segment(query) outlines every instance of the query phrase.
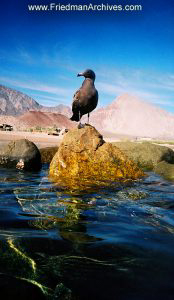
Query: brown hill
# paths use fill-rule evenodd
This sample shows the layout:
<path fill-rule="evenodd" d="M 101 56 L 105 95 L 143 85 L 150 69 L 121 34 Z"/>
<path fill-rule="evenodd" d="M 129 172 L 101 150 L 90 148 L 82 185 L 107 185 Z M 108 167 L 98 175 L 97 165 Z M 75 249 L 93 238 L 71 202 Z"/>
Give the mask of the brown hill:
<path fill-rule="evenodd" d="M 141 100 L 134 96 L 128 94 L 124 94 L 116 99 L 111 104 L 106 107 L 92 113 L 90 118 L 91 124 L 95 126 L 98 130 L 102 130 L 119 134 L 141 137 L 149 137 L 166 139 L 167 138 L 174 138 L 174 115 L 167 112 L 168 111 L 163 110 L 156 106 Z"/>
<path fill-rule="evenodd" d="M 72 113 L 71 110 L 72 109 L 68 106 L 61 104 L 58 105 L 54 107 L 50 107 L 42 106 L 43 107 L 39 110 L 43 112 L 48 112 L 61 114 L 67 117 L 70 117 Z"/>
<path fill-rule="evenodd" d="M 72 128 L 76 125 L 65 116 L 61 114 L 54 113 L 50 113 L 37 111 L 29 111 L 23 115 L 16 118 L 23 126 L 25 123 L 25 127 L 34 127 L 38 126 L 43 127 L 51 127 L 55 126 L 61 128 Z"/>
<path fill-rule="evenodd" d="M 19 120 L 18 119 L 17 117 L 11 116 L 0 115 L 0 122 L 1 126 L 3 124 L 7 124 L 13 126 L 14 130 L 23 129 L 25 128 L 25 124 L 23 123 Z"/>

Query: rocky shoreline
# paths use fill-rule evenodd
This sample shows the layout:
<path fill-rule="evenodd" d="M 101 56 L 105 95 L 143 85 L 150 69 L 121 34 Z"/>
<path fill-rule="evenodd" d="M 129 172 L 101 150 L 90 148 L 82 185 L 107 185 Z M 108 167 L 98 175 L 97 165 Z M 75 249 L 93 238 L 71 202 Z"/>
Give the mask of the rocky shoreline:
<path fill-rule="evenodd" d="M 155 144 L 152 142 L 133 142 L 121 141 L 109 143 L 104 143 L 102 136 L 91 126 L 86 126 L 85 129 L 77 130 L 79 129 L 73 129 L 61 140 L 57 141 L 57 147 L 55 139 L 52 147 L 42 147 L 38 149 L 35 143 L 27 139 L 18 139 L 1 145 L 0 152 L 0 165 L 8 167 L 16 167 L 20 169 L 24 169 L 37 170 L 41 167 L 41 163 L 46 163 L 51 164 L 51 169 L 50 173 L 53 174 L 52 167 L 56 163 L 51 162 L 55 157 L 59 157 L 59 164 L 60 162 L 60 152 L 62 157 L 65 153 L 67 158 L 72 163 L 68 171 L 67 168 L 62 168 L 61 173 L 66 170 L 67 174 L 71 173 L 73 161 L 76 163 L 80 154 L 76 155 L 75 153 L 84 152 L 80 159 L 81 162 L 73 166 L 74 170 L 85 162 L 85 167 L 76 176 L 82 173 L 81 177 L 83 177 L 89 156 L 90 157 L 95 153 L 97 153 L 101 151 L 97 150 L 96 152 L 94 148 L 106 149 L 100 153 L 98 157 L 94 159 L 91 165 L 92 168 L 96 167 L 99 172 L 99 177 L 101 177 L 101 173 L 104 167 L 97 165 L 99 158 L 104 155 L 108 157 L 103 158 L 102 166 L 107 165 L 108 170 L 104 173 L 111 173 L 112 164 L 108 166 L 108 161 L 114 160 L 114 155 L 117 156 L 116 151 L 121 150 L 120 154 L 126 157 L 136 164 L 139 169 L 143 171 L 153 171 L 167 179 L 171 180 L 174 179 L 174 151 L 167 146 Z M 29 163 L 30 167 L 23 168 L 24 158 L 26 155 L 31 156 Z M 37 158 L 32 157 L 31 148 L 37 152 Z M 97 174 L 96 172 L 90 177 L 94 179 Z M 32 168 L 32 159 L 36 159 L 36 164 L 35 161 Z M 110 152 L 112 158 L 106 155 Z M 67 138 L 71 135 L 69 142 Z M 79 149 L 77 149 L 77 143 L 78 141 Z M 111 176 L 115 181 L 113 174 L 113 172 Z M 16 165 L 13 163 L 15 158 Z M 31 154 L 24 154 L 24 152 L 29 153 Z M 117 177 L 125 177 L 121 175 Z M 93 128 L 93 133 L 90 129 Z M 109 178 L 105 178 L 106 181 Z M 74 154 L 72 156 L 73 150 Z M 89 170 L 87 172 L 89 175 Z"/>
<path fill-rule="evenodd" d="M 107 182 L 106 190 L 112 188 L 111 181 L 116 187 L 116 182 L 122 182 L 127 181 L 127 187 L 114 190 L 118 201 L 123 202 L 130 201 L 136 204 L 149 197 L 148 192 L 144 189 L 137 189 L 141 179 L 147 171 L 152 171 L 170 179 L 174 179 L 174 153 L 170 148 L 149 143 L 126 142 L 106 143 L 100 134 L 92 127 L 88 126 L 83 129 L 74 129 L 65 135 L 60 146 L 39 148 L 34 143 L 26 139 L 13 141 L 1 148 L 0 157 L 1 166 L 7 168 L 17 168 L 19 172 L 15 170 L 15 174 L 22 174 L 26 171 L 32 174 L 39 171 L 44 164 L 50 165 L 50 170 L 55 176 L 60 189 L 56 190 L 56 205 L 63 203 L 62 207 L 66 212 L 64 217 L 50 212 L 51 206 L 40 214 L 38 209 L 31 214 L 31 207 L 25 212 L 25 202 L 32 205 L 36 201 L 36 206 L 43 201 L 44 205 L 52 199 L 47 197 L 48 189 L 52 194 L 52 187 L 48 186 L 41 187 L 42 197 L 33 196 L 29 180 L 23 189 L 17 188 L 13 191 L 16 201 L 21 205 L 23 213 L 22 225 L 26 220 L 25 227 L 28 233 L 34 231 L 40 236 L 36 238 L 30 236 L 19 238 L 8 235 L 0 242 L 0 259 L 1 267 L 0 280 L 1 294 L 6 295 L 6 299 L 11 299 L 15 296 L 19 299 L 32 299 L 59 300 L 96 299 L 108 299 L 108 292 L 115 296 L 115 279 L 117 283 L 117 294 L 123 294 L 131 286 L 137 286 L 137 278 L 123 271 L 130 267 L 127 257 L 132 255 L 130 245 L 126 249 L 122 243 L 116 245 L 103 242 L 100 236 L 90 235 L 87 230 L 87 216 L 80 211 L 87 209 L 92 215 L 95 201 L 99 201 L 102 208 L 102 196 L 91 196 L 90 202 L 80 201 L 78 197 L 73 197 L 72 188 L 77 187 L 74 183 L 73 176 L 80 181 L 83 173 L 88 178 L 86 188 L 89 184 L 97 182 L 100 190 L 101 178 Z M 72 197 L 68 199 L 66 193 L 60 198 L 62 183 L 67 183 L 69 193 Z M 56 230 L 57 238 L 50 239 L 52 229 Z M 131 266 L 136 274 L 137 268 L 133 261 Z M 50 234 L 44 239 L 43 233 L 50 230 Z M 25 189 L 29 188 L 29 193 L 25 196 Z M 109 210 L 109 216 L 112 225 L 112 215 Z M 101 219 L 96 219 L 95 226 L 99 223 Z M 17 216 L 18 220 L 21 216 L 21 213 Z M 145 221 L 149 215 L 145 214 Z M 100 218 L 104 217 L 101 211 Z M 105 223 L 101 222 L 104 227 L 107 223 Z M 152 218 L 152 210 L 149 217 Z M 105 230 L 101 226 L 100 231 Z M 7 190 L 3 195 L 6 197 Z M 130 228 L 128 223 L 128 234 Z M 83 185 L 78 185 L 79 189 Z M 87 188 L 85 192 L 89 194 Z M 137 211 L 137 216 L 141 212 Z M 115 218 L 119 218 L 119 213 Z M 98 242 L 95 247 L 94 242 Z M 126 258 L 123 262 L 124 254 Z M 113 200 L 108 198 L 109 202 Z"/>

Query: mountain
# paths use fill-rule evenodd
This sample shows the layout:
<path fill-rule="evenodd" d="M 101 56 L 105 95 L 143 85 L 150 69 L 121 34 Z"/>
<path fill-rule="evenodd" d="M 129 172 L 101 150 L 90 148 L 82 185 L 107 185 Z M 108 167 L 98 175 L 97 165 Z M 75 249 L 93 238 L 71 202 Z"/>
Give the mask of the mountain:
<path fill-rule="evenodd" d="M 134 96 L 127 94 L 123 94 L 116 99 L 108 106 L 92 113 L 90 120 L 92 125 L 96 126 L 99 130 L 103 130 L 106 132 L 111 132 L 119 134 L 135 136 L 140 137 L 165 138 L 174 138 L 174 115 L 167 112 L 168 111 L 163 110 L 156 106 L 141 100 Z"/>
<path fill-rule="evenodd" d="M 68 118 L 71 114 L 71 108 L 62 104 L 61 104 L 54 107 L 48 107 L 40 105 L 39 103 L 30 97 L 23 93 L 7 87 L 0 85 L 0 115 L 7 115 L 16 116 L 21 115 L 30 110 L 35 111 L 51 112 L 63 114 L 67 116 Z"/>
<path fill-rule="evenodd" d="M 17 115 L 22 114 L 27 111 L 31 109 L 34 110 L 39 110 L 40 108 L 40 106 L 35 100 L 28 96 L 22 93 L 7 87 L 0 85 L 0 114 L 3 115 L 13 115 L 13 116 Z"/>
<path fill-rule="evenodd" d="M 0 115 L 0 124 L 8 124 L 13 126 L 14 130 L 24 130 L 35 127 L 39 127 L 48 128 L 48 127 L 55 128 L 53 127 L 62 128 L 66 128 L 70 129 L 77 125 L 75 124 L 65 116 L 61 114 L 47 112 L 33 111 L 29 111 L 19 116 L 10 116 Z"/>
<path fill-rule="evenodd" d="M 42 109 L 41 107 L 40 111 L 45 112 L 49 112 L 61 114 L 67 116 L 69 118 L 72 114 L 71 108 L 68 106 L 61 104 L 58 105 L 54 107 L 50 107 L 42 106 Z"/>
<path fill-rule="evenodd" d="M 123 94 L 117 98 L 109 105 L 103 108 L 98 109 L 90 114 L 90 123 L 100 131 L 109 134 L 113 133 L 118 135 L 142 137 L 148 137 L 165 139 L 170 138 L 174 138 L 174 115 L 169 113 L 166 111 L 159 108 L 159 107 L 146 102 L 134 96 L 127 94 Z M 71 108 L 62 104 L 55 107 L 46 107 L 41 105 L 30 97 L 22 93 L 7 87 L 0 85 L 0 123 L 5 123 L 3 117 L 9 116 L 8 123 L 13 125 L 17 124 L 18 128 L 20 124 L 28 127 L 39 126 L 48 127 L 53 126 L 71 128 L 72 126 L 76 126 L 76 122 L 72 122 L 68 119 L 71 114 Z M 87 122 L 87 115 L 82 118 L 83 123 Z"/>
<path fill-rule="evenodd" d="M 69 129 L 74 127 L 75 125 L 74 123 L 65 116 L 61 114 L 47 112 L 35 111 L 30 111 L 20 116 L 16 117 L 17 122 L 19 122 L 22 126 L 26 128 L 39 126 L 42 127 L 53 127 L 55 126 L 59 128 L 67 128 Z"/>

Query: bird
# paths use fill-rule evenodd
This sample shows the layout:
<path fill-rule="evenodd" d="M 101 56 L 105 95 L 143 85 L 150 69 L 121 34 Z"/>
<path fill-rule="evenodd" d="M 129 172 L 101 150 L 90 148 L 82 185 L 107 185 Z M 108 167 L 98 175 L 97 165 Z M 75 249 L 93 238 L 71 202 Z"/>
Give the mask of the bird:
<path fill-rule="evenodd" d="M 77 76 L 84 76 L 85 78 L 80 89 L 76 91 L 73 97 L 72 108 L 73 116 L 69 119 L 76 122 L 80 121 L 82 116 L 86 114 L 88 114 L 88 125 L 89 123 L 89 114 L 97 107 L 98 101 L 98 92 L 95 87 L 94 82 L 96 77 L 94 72 L 90 69 L 86 69 L 85 71 L 77 74 Z M 81 123 L 79 123 L 78 128 L 81 128 Z"/>

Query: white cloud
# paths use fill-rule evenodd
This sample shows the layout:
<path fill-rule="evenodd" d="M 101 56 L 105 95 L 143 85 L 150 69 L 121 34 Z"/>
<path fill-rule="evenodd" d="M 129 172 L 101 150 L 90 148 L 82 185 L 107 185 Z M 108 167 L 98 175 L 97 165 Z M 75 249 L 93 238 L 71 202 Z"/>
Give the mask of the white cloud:
<path fill-rule="evenodd" d="M 13 79 L 6 77 L 0 77 L 0 81 L 2 85 L 3 84 L 16 88 L 14 89 L 25 89 L 27 94 L 38 102 L 43 105 L 50 106 L 55 106 L 59 104 L 71 105 L 72 100 L 74 92 L 75 91 L 69 88 L 64 88 L 57 86 L 51 85 L 47 85 L 41 82 L 31 81 L 25 81 Z"/>
<path fill-rule="evenodd" d="M 110 67 L 97 67 L 93 66 L 97 76 L 96 79 L 96 86 L 99 92 L 100 104 L 106 103 L 113 100 L 119 95 L 126 93 L 130 93 L 150 102 L 164 106 L 174 107 L 173 95 L 172 93 L 174 90 L 174 74 L 163 73 L 150 70 L 136 69 L 132 69 L 124 66 L 117 69 Z M 36 61 L 45 68 L 49 65 L 54 68 L 53 72 L 55 81 L 55 69 L 58 65 L 60 67 L 57 72 L 56 79 L 59 85 L 45 83 L 40 80 L 28 80 L 27 75 L 22 76 L 22 74 L 10 74 L 0 77 L 0 81 L 4 84 L 7 84 L 16 88 L 26 89 L 26 93 L 31 95 L 35 94 L 36 99 L 39 99 L 39 102 L 46 102 L 50 105 L 55 105 L 58 103 L 65 103 L 70 104 L 75 90 L 80 86 L 80 82 L 74 81 L 75 77 L 71 77 L 72 73 L 76 75 L 81 69 L 77 63 L 69 63 L 69 58 L 61 60 L 61 55 L 59 56 L 57 47 L 53 52 L 54 52 L 52 57 L 49 52 L 48 56 L 44 49 L 41 56 L 37 60 L 23 48 L 19 48 L 17 58 L 32 64 Z M 60 81 L 64 85 L 60 86 Z"/>
<path fill-rule="evenodd" d="M 172 74 L 144 70 L 122 69 L 118 70 L 110 69 L 106 68 L 106 69 L 103 68 L 97 71 L 99 75 L 99 79 L 102 78 L 97 83 L 98 89 L 105 94 L 115 97 L 124 93 L 130 93 L 150 102 L 164 106 L 168 106 L 173 107 L 174 105 L 173 96 L 171 93 L 174 89 L 174 75 Z"/>
<path fill-rule="evenodd" d="M 14 86 L 22 88 L 27 89 L 34 91 L 40 91 L 57 95 L 66 96 L 68 96 L 72 94 L 73 92 L 71 89 L 59 87 L 57 86 L 47 85 L 43 83 L 39 82 L 34 82 L 36 81 L 30 82 L 32 81 L 28 82 L 18 81 L 18 80 L 7 78 L 9 77 L 0 77 L 0 81 L 5 83 L 10 84 Z"/>
<path fill-rule="evenodd" d="M 147 89 L 147 91 L 152 88 L 157 89 L 166 89 L 166 90 L 170 89 L 174 90 L 174 74 L 172 74 L 156 72 L 149 70 L 134 69 L 122 68 L 116 70 L 112 69 L 105 69 L 101 68 L 103 69 L 98 69 L 98 73 L 100 77 L 103 80 L 108 81 L 112 84 L 115 84 L 121 88 L 128 89 L 130 89 L 134 87 L 139 88 Z"/>
<path fill-rule="evenodd" d="M 35 64 L 37 61 L 25 48 L 21 47 L 19 48 L 17 48 L 17 52 L 15 57 L 16 57 L 17 60 L 24 62 L 27 64 Z"/>
<path fill-rule="evenodd" d="M 114 97 L 119 94 L 122 93 L 126 92 L 125 91 L 124 89 L 116 85 L 108 83 L 102 82 L 97 82 L 97 86 L 96 84 L 98 90 L 103 93 L 106 94 L 112 95 Z"/>
<path fill-rule="evenodd" d="M 59 104 L 63 104 L 68 105 L 70 104 L 70 98 L 65 97 L 51 96 L 47 95 L 46 97 L 44 94 L 36 94 L 32 93 L 30 94 L 32 98 L 33 98 L 41 104 L 43 105 L 50 106 L 55 106 Z"/>

